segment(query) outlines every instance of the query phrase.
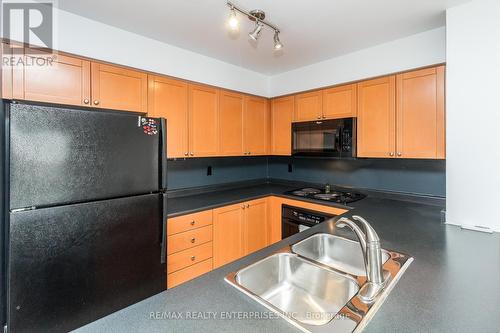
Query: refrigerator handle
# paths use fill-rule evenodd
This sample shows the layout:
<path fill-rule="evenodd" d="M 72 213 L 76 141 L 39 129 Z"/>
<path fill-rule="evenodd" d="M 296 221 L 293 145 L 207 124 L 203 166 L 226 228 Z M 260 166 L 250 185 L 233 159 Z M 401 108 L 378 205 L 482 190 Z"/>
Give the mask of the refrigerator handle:
<path fill-rule="evenodd" d="M 161 185 L 160 183 L 161 189 L 166 190 L 167 188 L 167 132 L 167 120 L 164 118 L 160 118 L 161 126 Z"/>
<path fill-rule="evenodd" d="M 166 235 L 167 223 L 167 196 L 166 192 L 161 194 L 162 202 L 161 224 L 161 263 L 164 264 L 166 263 L 166 249 L 167 243 L 166 245 L 167 239 Z"/>

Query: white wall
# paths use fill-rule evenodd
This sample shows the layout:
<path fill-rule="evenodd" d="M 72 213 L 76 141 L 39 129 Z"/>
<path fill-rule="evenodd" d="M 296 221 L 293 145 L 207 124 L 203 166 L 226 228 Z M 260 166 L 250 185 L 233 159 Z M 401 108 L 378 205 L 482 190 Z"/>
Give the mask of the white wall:
<path fill-rule="evenodd" d="M 500 205 L 500 149 L 499 145 L 500 107 L 499 97 L 500 93 L 500 0 L 476 0 L 447 10 L 447 185 L 447 223 L 461 225 L 480 225 L 489 227 L 500 232 L 500 217 L 497 212 Z"/>
<path fill-rule="evenodd" d="M 445 27 L 440 28 L 417 34 L 338 57 L 280 74 L 271 77 L 270 88 L 270 96 L 277 96 L 317 88 L 363 79 L 444 62 L 445 58 Z"/>
<path fill-rule="evenodd" d="M 96 59 L 124 65 L 194 81 L 262 96 L 268 96 L 268 76 L 255 72 L 212 58 L 151 39 L 95 21 L 58 9 L 55 16 L 55 48 L 59 50 Z"/>

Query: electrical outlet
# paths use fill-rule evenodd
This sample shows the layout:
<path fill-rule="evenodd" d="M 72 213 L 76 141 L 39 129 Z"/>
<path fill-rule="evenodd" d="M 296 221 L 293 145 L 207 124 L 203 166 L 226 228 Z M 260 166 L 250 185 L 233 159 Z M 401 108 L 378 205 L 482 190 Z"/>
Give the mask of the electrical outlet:
<path fill-rule="evenodd" d="M 212 174 L 212 166 L 208 166 L 207 169 L 207 176 L 211 176 Z"/>

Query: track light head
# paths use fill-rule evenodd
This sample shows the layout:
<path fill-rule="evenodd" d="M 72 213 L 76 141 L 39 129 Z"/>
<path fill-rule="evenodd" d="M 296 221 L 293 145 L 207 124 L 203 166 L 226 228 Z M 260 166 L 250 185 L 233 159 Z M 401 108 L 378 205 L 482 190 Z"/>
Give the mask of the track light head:
<path fill-rule="evenodd" d="M 279 38 L 279 31 L 275 30 L 274 37 L 274 49 L 277 50 L 281 50 L 283 48 L 283 44 L 281 42 Z"/>
<path fill-rule="evenodd" d="M 237 31 L 239 28 L 239 20 L 238 20 L 236 12 L 234 8 L 231 8 L 231 10 L 228 21 L 228 27 L 233 31 Z"/>
<path fill-rule="evenodd" d="M 260 36 L 261 30 L 262 32 L 263 24 L 258 21 L 256 21 L 256 23 L 255 27 L 252 32 L 249 33 L 249 37 L 253 39 L 255 41 L 257 41 Z"/>

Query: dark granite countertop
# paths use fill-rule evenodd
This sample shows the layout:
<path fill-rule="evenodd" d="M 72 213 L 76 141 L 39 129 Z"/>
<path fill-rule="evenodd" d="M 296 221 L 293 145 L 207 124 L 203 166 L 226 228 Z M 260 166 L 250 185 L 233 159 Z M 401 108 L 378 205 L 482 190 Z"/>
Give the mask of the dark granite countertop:
<path fill-rule="evenodd" d="M 425 204 L 406 200 L 396 200 L 397 196 L 386 197 L 370 195 L 366 198 L 351 205 L 355 208 L 345 215 L 358 214 L 368 219 L 380 236 L 383 248 L 411 254 L 415 259 L 374 317 L 365 328 L 365 332 L 497 332 L 500 324 L 500 233 L 487 234 L 461 229 L 455 226 L 440 224 L 442 206 Z M 296 242 L 318 232 L 332 232 L 352 239 L 354 235 L 345 230 L 335 230 L 332 222 L 326 222 L 213 271 L 173 289 L 165 291 L 81 328 L 80 332 L 284 332 L 300 332 L 297 328 L 282 319 L 259 319 L 254 316 L 266 315 L 267 309 L 240 292 L 224 281 L 226 275 L 267 256 L 285 246 Z M 169 216 L 173 216 L 256 198 L 272 194 L 279 195 L 295 186 L 272 184 L 264 184 L 242 188 L 169 199 Z M 231 315 L 232 319 L 220 318 Z"/>

